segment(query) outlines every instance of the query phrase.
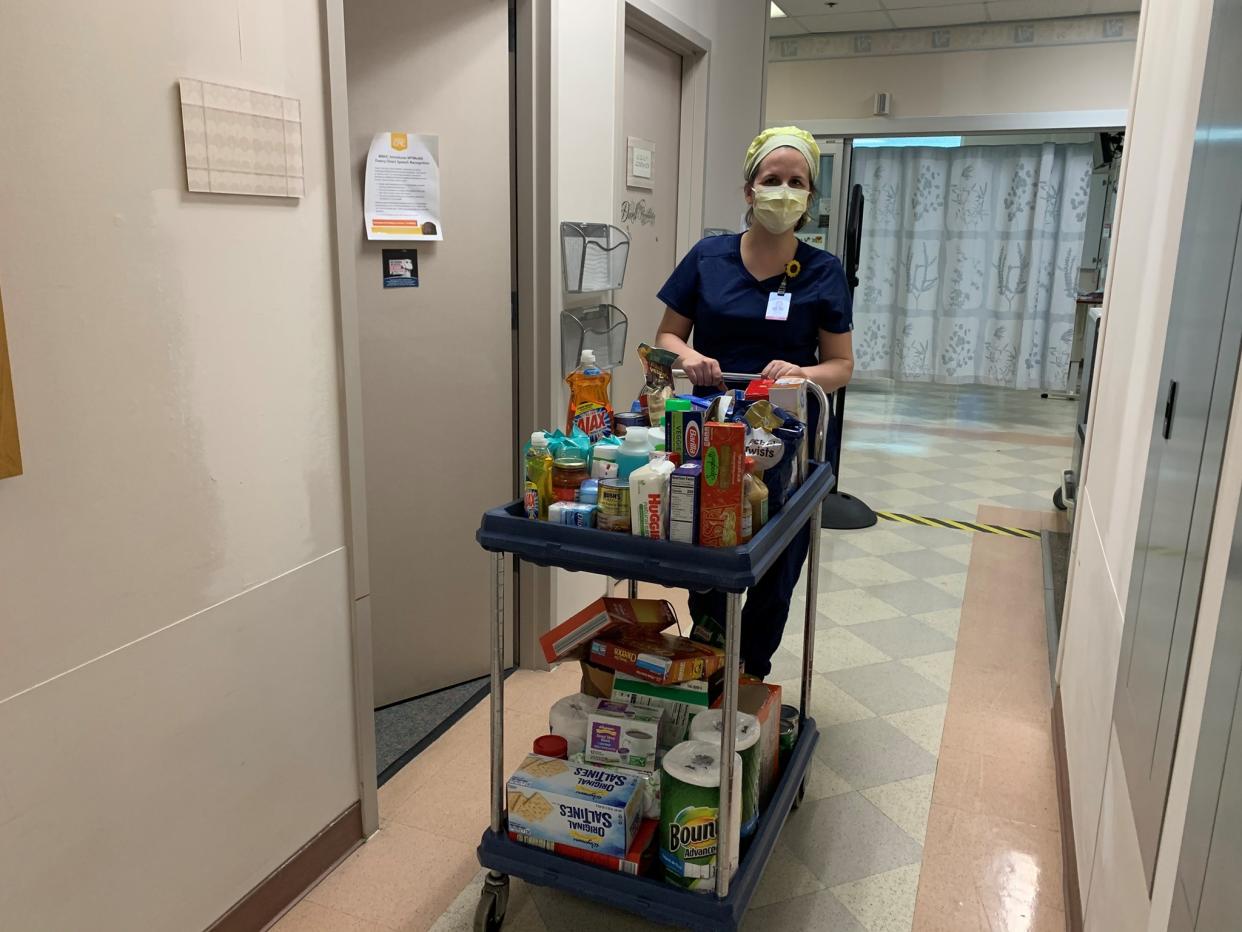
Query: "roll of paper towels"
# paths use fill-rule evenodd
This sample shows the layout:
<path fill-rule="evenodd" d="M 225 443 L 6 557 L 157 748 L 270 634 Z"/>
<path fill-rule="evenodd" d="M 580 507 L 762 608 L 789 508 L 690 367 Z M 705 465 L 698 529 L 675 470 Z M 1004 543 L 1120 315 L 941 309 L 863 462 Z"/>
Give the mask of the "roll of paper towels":
<path fill-rule="evenodd" d="M 587 714 L 596 708 L 600 700 L 580 693 L 564 697 L 552 706 L 549 713 L 549 729 L 550 733 L 566 737 L 570 754 L 585 747 L 587 728 Z"/>

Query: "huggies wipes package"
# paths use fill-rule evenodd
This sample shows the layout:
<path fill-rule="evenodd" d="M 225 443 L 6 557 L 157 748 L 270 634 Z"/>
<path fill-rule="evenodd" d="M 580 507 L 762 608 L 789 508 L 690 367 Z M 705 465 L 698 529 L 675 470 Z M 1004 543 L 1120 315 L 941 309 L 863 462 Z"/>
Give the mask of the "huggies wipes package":
<path fill-rule="evenodd" d="M 643 794 L 638 776 L 590 764 L 579 764 L 532 754 L 528 756 L 509 780 L 507 788 L 508 822 L 509 831 L 520 836 L 582 848 L 621 858 L 626 856 L 643 815 Z"/>

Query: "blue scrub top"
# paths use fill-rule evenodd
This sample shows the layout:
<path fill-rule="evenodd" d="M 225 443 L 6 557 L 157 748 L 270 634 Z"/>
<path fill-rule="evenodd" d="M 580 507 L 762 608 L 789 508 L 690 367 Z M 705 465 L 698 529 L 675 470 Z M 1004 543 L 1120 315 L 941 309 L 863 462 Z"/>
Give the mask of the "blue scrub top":
<path fill-rule="evenodd" d="M 692 247 L 657 294 L 665 305 L 693 322 L 692 342 L 695 351 L 718 360 L 723 371 L 758 373 L 777 358 L 804 367 L 818 363 L 818 330 L 842 334 L 852 330 L 852 303 L 842 264 L 834 255 L 799 241 L 795 255 L 802 268 L 797 276 L 787 280 L 786 290 L 792 297 L 787 321 L 765 320 L 769 295 L 778 291 L 782 274 L 760 281 L 745 268 L 740 251 L 741 234 L 706 237 Z"/>

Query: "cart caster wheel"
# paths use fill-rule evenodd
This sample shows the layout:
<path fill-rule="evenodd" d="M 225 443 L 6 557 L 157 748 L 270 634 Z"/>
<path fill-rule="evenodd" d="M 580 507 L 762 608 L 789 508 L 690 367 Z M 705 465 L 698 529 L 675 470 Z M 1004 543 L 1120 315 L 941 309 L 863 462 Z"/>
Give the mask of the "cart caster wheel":
<path fill-rule="evenodd" d="M 489 874 L 485 879 L 479 902 L 476 908 L 474 923 L 474 932 L 499 932 L 503 924 L 509 893 L 509 880 L 507 876 L 493 876 Z"/>
<path fill-rule="evenodd" d="M 1067 504 L 1064 502 L 1063 491 L 1059 486 L 1054 492 L 1052 498 L 1054 506 L 1061 511 L 1067 511 Z"/>
<path fill-rule="evenodd" d="M 799 809 L 804 800 L 806 792 L 806 782 L 804 778 L 799 787 L 791 808 L 795 811 Z"/>

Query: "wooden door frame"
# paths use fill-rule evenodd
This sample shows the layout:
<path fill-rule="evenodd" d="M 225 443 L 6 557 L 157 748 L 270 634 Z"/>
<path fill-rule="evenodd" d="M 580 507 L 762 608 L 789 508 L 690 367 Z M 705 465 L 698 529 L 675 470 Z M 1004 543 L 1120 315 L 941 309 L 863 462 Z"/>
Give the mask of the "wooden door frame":
<path fill-rule="evenodd" d="M 649 0 L 624 0 L 618 7 L 615 87 L 619 88 L 616 102 L 614 139 L 620 144 L 626 137 L 624 127 L 624 57 L 626 29 L 632 29 L 680 56 L 682 60 L 676 237 L 677 256 L 682 256 L 701 238 L 704 214 L 707 140 L 708 86 L 711 40 Z"/>

